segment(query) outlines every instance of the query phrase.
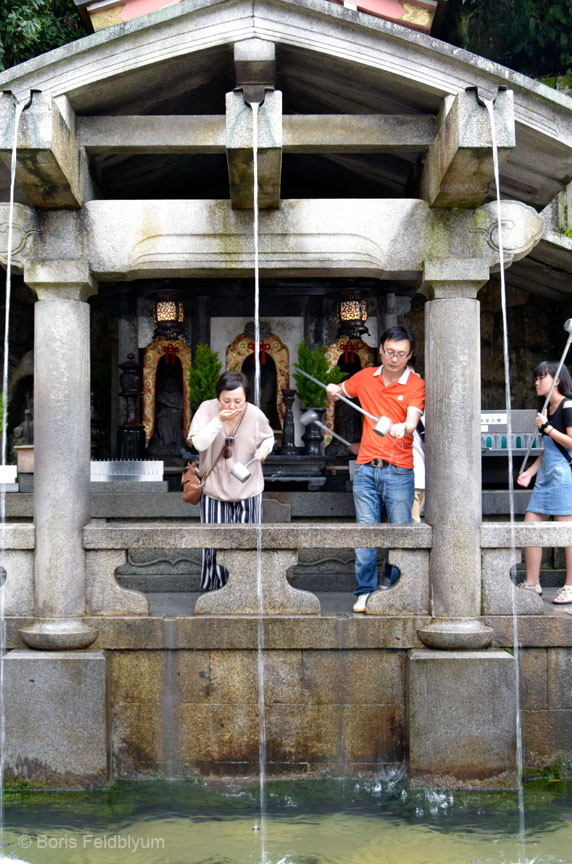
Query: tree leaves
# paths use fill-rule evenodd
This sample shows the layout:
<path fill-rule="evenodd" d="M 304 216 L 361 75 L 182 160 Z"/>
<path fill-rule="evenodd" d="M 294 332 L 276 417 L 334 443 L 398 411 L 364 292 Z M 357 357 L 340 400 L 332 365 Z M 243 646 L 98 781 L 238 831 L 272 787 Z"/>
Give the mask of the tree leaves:
<path fill-rule="evenodd" d="M 453 9 L 446 38 L 453 43 L 533 77 L 569 74 L 572 64 L 572 3 L 553 2 L 548 0 L 458 0 Z"/>
<path fill-rule="evenodd" d="M 72 0 L 0 0 L 0 69 L 8 68 L 47 51 L 74 40 L 86 34 L 74 4 Z"/>

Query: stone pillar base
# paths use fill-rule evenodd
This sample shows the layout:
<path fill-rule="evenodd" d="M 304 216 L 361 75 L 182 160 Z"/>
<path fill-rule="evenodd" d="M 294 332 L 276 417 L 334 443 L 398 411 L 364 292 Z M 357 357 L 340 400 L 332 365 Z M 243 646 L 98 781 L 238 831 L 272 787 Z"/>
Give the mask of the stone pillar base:
<path fill-rule="evenodd" d="M 49 651 L 83 649 L 88 647 L 95 641 L 98 631 L 84 624 L 81 619 L 59 619 L 37 619 L 32 626 L 20 630 L 19 634 L 22 640 L 29 648 Z"/>
<path fill-rule="evenodd" d="M 4 657 L 5 720 L 4 780 L 8 785 L 24 781 L 44 787 L 90 787 L 104 785 L 108 780 L 108 767 L 106 733 L 106 666 L 104 652 L 38 652 L 23 649 L 10 652 Z"/>
<path fill-rule="evenodd" d="M 489 647 L 493 641 L 494 633 L 493 629 L 478 619 L 468 618 L 459 618 L 457 619 L 434 619 L 427 625 L 417 631 L 419 638 L 423 644 L 431 648 L 447 650 L 479 650 Z"/>
<path fill-rule="evenodd" d="M 410 770 L 412 784 L 420 786 L 514 786 L 516 782 L 516 711 L 514 658 L 505 651 L 447 651 L 413 650 L 408 659 L 409 730 Z"/>

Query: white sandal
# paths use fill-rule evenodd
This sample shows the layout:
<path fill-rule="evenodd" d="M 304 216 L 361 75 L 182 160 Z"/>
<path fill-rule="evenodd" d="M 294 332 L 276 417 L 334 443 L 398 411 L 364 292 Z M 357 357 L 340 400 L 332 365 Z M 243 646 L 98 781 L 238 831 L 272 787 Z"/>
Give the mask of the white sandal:
<path fill-rule="evenodd" d="M 563 605 L 572 604 L 572 585 L 566 585 L 560 588 L 552 602 L 557 605 Z"/>
<path fill-rule="evenodd" d="M 519 589 L 538 594 L 538 595 L 542 595 L 542 590 L 541 586 L 539 582 L 531 583 L 526 582 L 522 582 L 517 585 L 518 589 Z"/>

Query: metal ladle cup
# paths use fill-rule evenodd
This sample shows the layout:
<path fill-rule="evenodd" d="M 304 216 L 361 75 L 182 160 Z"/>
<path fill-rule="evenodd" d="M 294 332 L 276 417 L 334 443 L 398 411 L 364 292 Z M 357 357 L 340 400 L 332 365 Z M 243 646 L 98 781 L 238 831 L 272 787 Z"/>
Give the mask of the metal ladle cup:
<path fill-rule="evenodd" d="M 238 462 L 234 464 L 230 471 L 230 474 L 242 483 L 244 483 L 251 477 L 251 473 L 247 468 L 257 459 L 254 457 L 245 464 Z"/>

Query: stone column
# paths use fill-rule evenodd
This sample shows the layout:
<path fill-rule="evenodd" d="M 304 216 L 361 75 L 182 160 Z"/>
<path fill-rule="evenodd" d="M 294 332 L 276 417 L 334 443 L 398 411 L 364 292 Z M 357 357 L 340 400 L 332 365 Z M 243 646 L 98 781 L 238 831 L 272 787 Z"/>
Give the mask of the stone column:
<path fill-rule="evenodd" d="M 25 268 L 24 280 L 37 293 L 38 301 L 35 306 L 34 406 L 35 435 L 34 520 L 36 533 L 34 579 L 35 623 L 19 632 L 28 647 L 38 649 L 83 649 L 93 642 L 97 632 L 83 623 L 82 618 L 86 611 L 85 558 L 82 541 L 82 529 L 90 518 L 90 319 L 87 298 L 97 290 L 86 263 L 80 261 L 32 263 Z"/>
<path fill-rule="evenodd" d="M 480 322 L 477 292 L 489 279 L 489 263 L 480 259 L 444 259 L 425 262 L 425 279 L 431 299 L 426 305 L 426 336 L 425 373 L 427 384 L 426 413 L 426 434 L 427 494 L 426 519 L 433 529 L 433 544 L 430 562 L 430 580 L 433 622 L 419 634 L 427 646 L 442 648 L 481 648 L 491 643 L 492 631 L 477 620 L 481 610 L 481 566 L 480 543 L 481 506 L 480 380 Z"/>

